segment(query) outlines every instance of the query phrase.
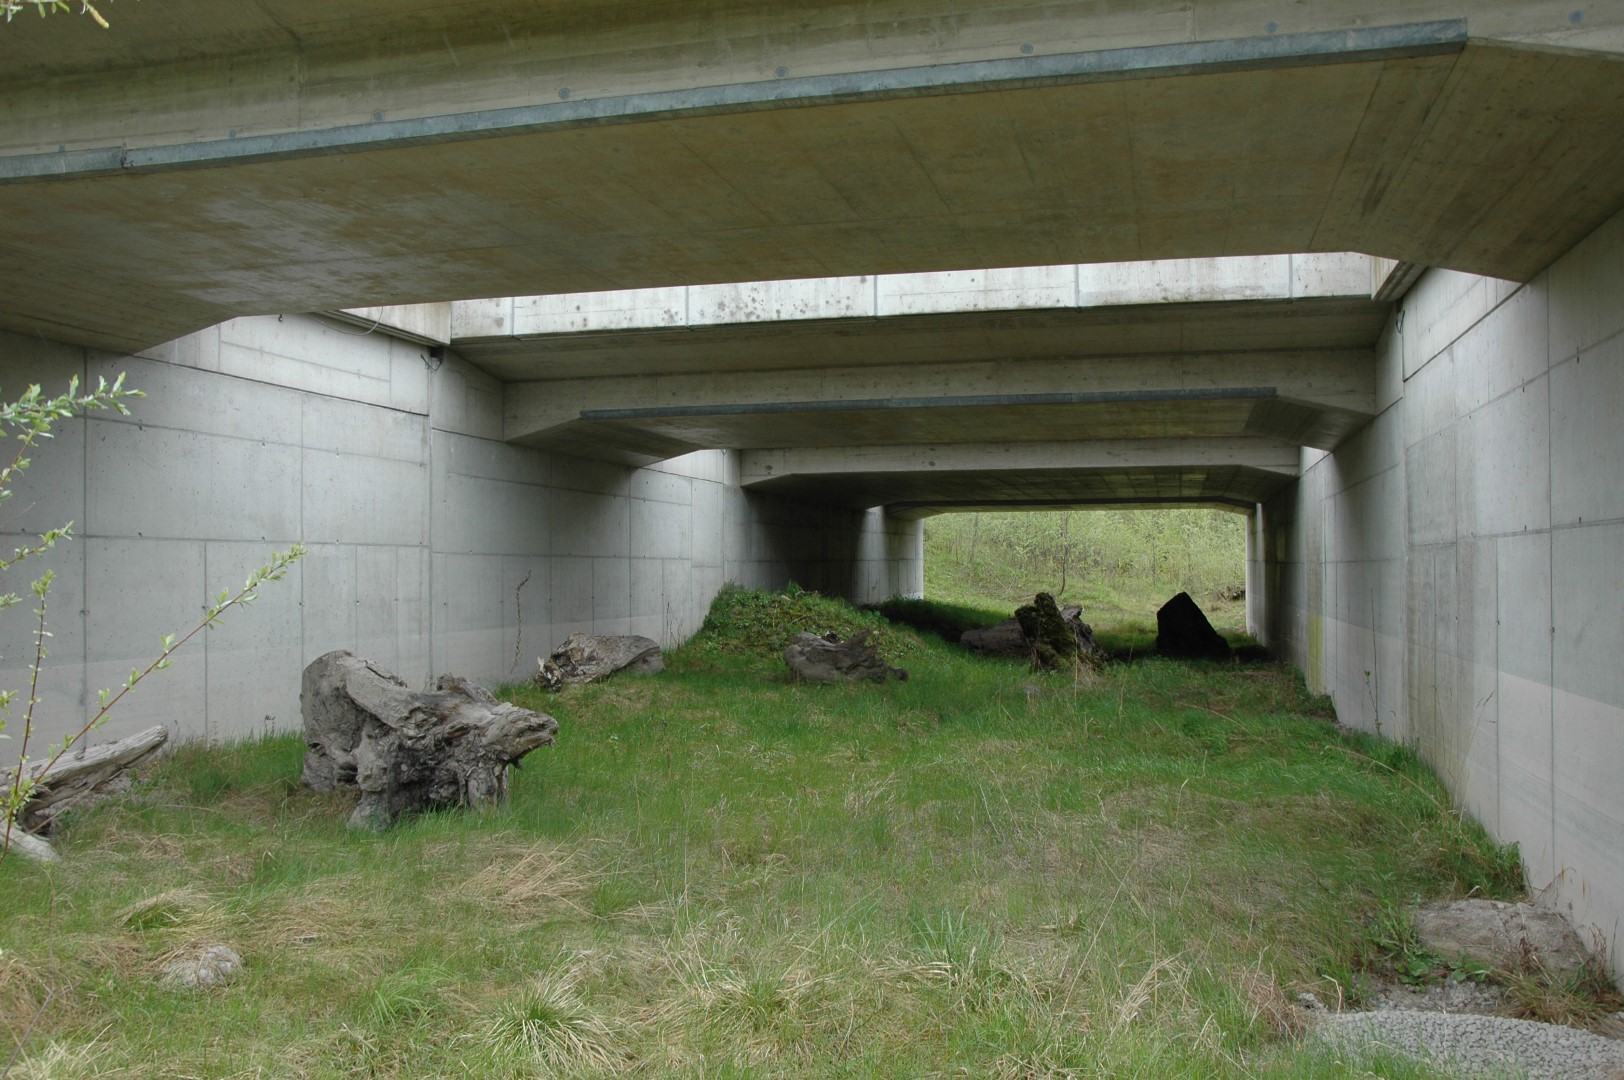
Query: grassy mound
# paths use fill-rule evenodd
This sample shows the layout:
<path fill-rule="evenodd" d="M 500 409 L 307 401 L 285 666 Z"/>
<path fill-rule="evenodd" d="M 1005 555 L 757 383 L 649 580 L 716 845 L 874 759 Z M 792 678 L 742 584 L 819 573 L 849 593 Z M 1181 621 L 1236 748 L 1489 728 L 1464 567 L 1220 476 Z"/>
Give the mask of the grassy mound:
<path fill-rule="evenodd" d="M 724 586 L 713 601 L 699 633 L 684 649 L 701 656 L 757 656 L 776 660 L 801 631 L 822 635 L 833 631 L 844 639 L 861 630 L 870 630 L 871 641 L 883 658 L 894 665 L 923 653 L 925 645 L 915 632 L 895 626 L 878 613 L 860 611 L 845 601 L 800 588 L 793 583 L 780 592 L 746 589 L 730 584 Z"/>

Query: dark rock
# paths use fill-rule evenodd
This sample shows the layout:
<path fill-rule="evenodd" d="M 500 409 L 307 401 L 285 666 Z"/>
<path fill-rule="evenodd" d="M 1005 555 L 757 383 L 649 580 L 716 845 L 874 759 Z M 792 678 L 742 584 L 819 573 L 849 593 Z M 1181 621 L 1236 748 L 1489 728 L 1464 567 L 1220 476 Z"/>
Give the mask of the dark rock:
<path fill-rule="evenodd" d="M 1157 648 L 1164 656 L 1195 659 L 1229 660 L 1232 654 L 1230 646 L 1213 628 L 1203 612 L 1187 592 L 1181 592 L 1166 603 L 1157 613 L 1158 631 Z"/>
<path fill-rule="evenodd" d="M 905 670 L 889 666 L 868 642 L 870 631 L 864 629 L 842 643 L 834 633 L 821 636 L 802 631 L 782 655 L 794 680 L 815 683 L 827 683 L 866 680 L 880 683 L 888 679 L 907 680 L 908 674 Z"/>
<path fill-rule="evenodd" d="M 550 656 L 538 663 L 537 684 L 546 689 L 558 690 L 566 683 L 581 684 L 599 681 L 621 671 L 639 675 L 653 675 L 663 670 L 663 658 L 657 641 L 643 636 L 616 636 L 573 633 Z"/>
<path fill-rule="evenodd" d="M 458 676 L 442 675 L 435 691 L 417 692 L 380 666 L 339 649 L 317 658 L 303 672 L 301 702 L 307 751 L 302 780 L 316 791 L 359 790 L 361 798 L 348 824 L 353 828 L 382 829 L 406 812 L 498 802 L 506 796 L 508 767 L 536 747 L 553 743 L 558 724 L 552 717 L 497 701 L 488 691 Z"/>

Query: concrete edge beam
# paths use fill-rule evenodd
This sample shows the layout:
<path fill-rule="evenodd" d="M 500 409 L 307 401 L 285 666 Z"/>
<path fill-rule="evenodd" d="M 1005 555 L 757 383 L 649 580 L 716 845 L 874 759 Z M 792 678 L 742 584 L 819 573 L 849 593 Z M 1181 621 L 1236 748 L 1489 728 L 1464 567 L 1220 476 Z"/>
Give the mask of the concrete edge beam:
<path fill-rule="evenodd" d="M 1217 72 L 1356 62 L 1459 53 L 1467 46 L 1467 27 L 1464 18 L 1406 24 L 919 66 L 843 74 L 728 83 L 704 88 L 579 99 L 263 134 L 143 146 L 109 146 L 0 156 L 0 185 L 287 160 L 531 134 L 590 126 L 853 102 Z"/>
<path fill-rule="evenodd" d="M 498 298 L 452 302 L 452 341 L 523 339 L 587 333 L 817 320 L 980 312 L 1366 296 L 1371 292 L 1372 257 L 1357 253 L 1308 253 L 1298 254 L 1056 265 L 921 273 L 799 279 Z"/>
<path fill-rule="evenodd" d="M 864 446 L 751 450 L 741 452 L 741 485 L 747 487 L 793 475 L 815 475 L 913 472 L 922 473 L 984 472 L 997 470 L 1163 468 L 1230 466 L 1252 468 L 1289 477 L 1299 476 L 1300 454 L 1298 446 L 1270 438 L 1226 438 L 1142 439 L 920 446 Z"/>

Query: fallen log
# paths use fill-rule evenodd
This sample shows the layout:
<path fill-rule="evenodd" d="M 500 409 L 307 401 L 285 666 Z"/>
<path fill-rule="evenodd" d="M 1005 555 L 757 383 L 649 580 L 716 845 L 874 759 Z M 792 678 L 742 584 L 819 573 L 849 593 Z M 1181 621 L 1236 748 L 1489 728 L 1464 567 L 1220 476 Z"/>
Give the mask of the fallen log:
<path fill-rule="evenodd" d="M 495 803 L 506 797 L 509 768 L 536 747 L 553 744 L 558 723 L 552 717 L 497 701 L 489 691 L 459 676 L 441 675 L 435 691 L 416 692 L 384 668 L 339 649 L 315 659 L 302 674 L 301 705 L 308 751 L 303 768 L 303 783 L 320 792 L 359 790 L 360 800 L 349 820 L 350 828 L 381 830 L 407 812 Z"/>
<path fill-rule="evenodd" d="M 32 785 L 28 799 L 17 816 L 17 824 L 28 832 L 48 835 L 63 812 L 88 798 L 131 766 L 163 746 L 168 738 L 168 732 L 163 726 L 154 726 L 123 739 L 84 747 L 83 753 L 66 752 L 53 763 L 41 762 L 25 768 L 24 775 Z"/>
<path fill-rule="evenodd" d="M 887 679 L 907 680 L 908 674 L 906 670 L 889 666 L 868 642 L 870 631 L 865 629 L 858 632 L 843 642 L 833 633 L 823 637 L 807 632 L 801 632 L 782 654 L 794 680 L 813 683 L 829 683 L 864 680 L 883 683 Z"/>
<path fill-rule="evenodd" d="M 543 689 L 558 690 L 566 683 L 581 684 L 599 681 L 621 671 L 639 675 L 653 675 L 663 670 L 663 659 L 659 644 L 651 638 L 634 635 L 613 636 L 573 633 L 548 657 L 538 661 L 537 685 Z"/>

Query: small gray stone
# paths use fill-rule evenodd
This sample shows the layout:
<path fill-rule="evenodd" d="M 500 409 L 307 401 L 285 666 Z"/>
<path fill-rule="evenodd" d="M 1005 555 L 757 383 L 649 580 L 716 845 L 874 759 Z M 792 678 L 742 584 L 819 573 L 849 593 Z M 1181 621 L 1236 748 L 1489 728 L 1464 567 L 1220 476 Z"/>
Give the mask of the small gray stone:
<path fill-rule="evenodd" d="M 1467 957 L 1502 971 L 1515 971 L 1533 962 L 1552 972 L 1576 972 L 1589 961 L 1589 952 L 1562 913 L 1524 903 L 1515 904 L 1483 899 L 1470 899 L 1425 904 L 1411 911 L 1412 919 L 1421 946 L 1446 958 Z"/>
<path fill-rule="evenodd" d="M 234 980 L 243 971 L 243 961 L 238 953 L 225 945 L 211 945 L 203 948 L 194 956 L 171 961 L 162 969 L 161 984 L 174 989 L 201 990 L 224 986 Z"/>

